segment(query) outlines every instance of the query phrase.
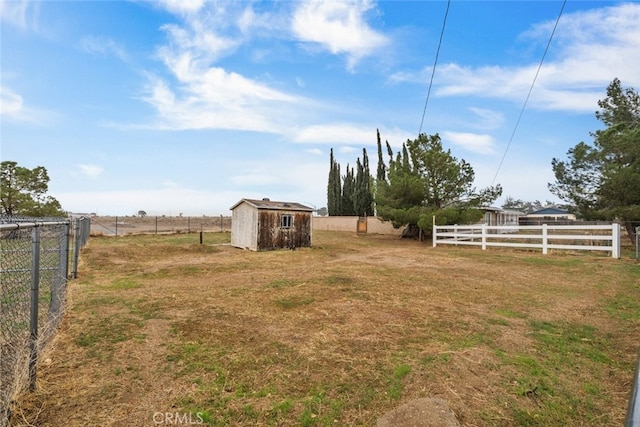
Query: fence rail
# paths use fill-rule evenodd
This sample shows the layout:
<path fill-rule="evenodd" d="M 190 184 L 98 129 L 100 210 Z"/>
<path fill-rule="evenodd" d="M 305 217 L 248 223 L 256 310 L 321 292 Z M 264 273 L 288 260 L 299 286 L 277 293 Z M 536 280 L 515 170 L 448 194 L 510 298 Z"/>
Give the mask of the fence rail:
<path fill-rule="evenodd" d="M 541 249 L 543 254 L 547 254 L 549 249 L 603 251 L 611 252 L 613 258 L 620 258 L 620 225 L 615 223 L 608 225 L 554 225 L 544 224 L 536 226 L 489 226 L 484 224 L 472 225 L 447 225 L 441 226 L 433 225 L 433 248 L 440 244 L 467 245 L 481 246 L 483 250 L 491 246 Z"/>
<path fill-rule="evenodd" d="M 36 383 L 36 369 L 38 357 L 53 337 L 61 320 L 65 308 L 67 282 L 69 275 L 69 264 L 71 264 L 74 278 L 77 273 L 78 257 L 81 249 L 88 242 L 90 222 L 88 218 L 39 220 L 32 218 L 21 218 L 0 216 L 0 426 L 6 426 L 9 421 L 12 401 L 28 387 L 34 390 Z"/>

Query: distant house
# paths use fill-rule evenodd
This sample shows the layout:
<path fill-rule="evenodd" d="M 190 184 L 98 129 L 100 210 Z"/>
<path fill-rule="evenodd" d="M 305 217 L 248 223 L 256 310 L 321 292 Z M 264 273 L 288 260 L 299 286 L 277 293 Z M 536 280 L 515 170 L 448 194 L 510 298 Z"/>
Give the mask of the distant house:
<path fill-rule="evenodd" d="M 524 213 L 520 211 L 505 209 L 494 207 L 486 207 L 482 209 L 485 213 L 481 222 L 487 225 L 492 226 L 518 225 L 520 217 L 524 216 Z"/>
<path fill-rule="evenodd" d="M 524 218 L 521 219 L 521 224 L 530 224 L 532 225 L 536 224 L 563 223 L 571 222 L 576 220 L 576 216 L 563 209 L 552 207 L 547 207 L 527 214 Z"/>
<path fill-rule="evenodd" d="M 257 251 L 280 249 L 292 249 L 302 247 L 310 247 L 312 238 L 312 215 L 313 209 L 298 203 L 272 201 L 267 198 L 261 200 L 243 199 L 230 208 L 232 212 L 231 245 L 235 247 Z"/>

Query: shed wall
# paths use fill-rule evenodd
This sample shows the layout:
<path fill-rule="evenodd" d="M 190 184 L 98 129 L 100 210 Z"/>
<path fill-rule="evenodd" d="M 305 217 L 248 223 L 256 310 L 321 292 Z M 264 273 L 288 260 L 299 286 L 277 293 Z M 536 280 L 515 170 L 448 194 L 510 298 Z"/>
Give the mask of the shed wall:
<path fill-rule="evenodd" d="M 231 242 L 232 246 L 256 251 L 258 249 L 257 244 L 257 234 L 258 210 L 245 203 L 242 203 L 232 210 L 232 219 Z"/>
<path fill-rule="evenodd" d="M 259 210 L 257 248 L 257 250 L 267 250 L 288 248 L 311 247 L 311 242 L 312 222 L 311 213 L 307 212 L 284 211 L 278 210 Z M 291 227 L 287 228 L 281 227 L 282 215 L 291 215 L 292 219 Z"/>

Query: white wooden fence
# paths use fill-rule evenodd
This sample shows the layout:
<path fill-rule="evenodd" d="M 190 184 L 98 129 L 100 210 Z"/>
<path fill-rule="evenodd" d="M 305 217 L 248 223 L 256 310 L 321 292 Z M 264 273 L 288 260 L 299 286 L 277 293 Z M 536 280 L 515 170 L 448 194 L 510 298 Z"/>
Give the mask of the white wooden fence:
<path fill-rule="evenodd" d="M 615 223 L 610 225 L 550 225 L 546 224 L 534 226 L 490 226 L 482 224 L 472 225 L 457 225 L 433 226 L 433 248 L 440 244 L 467 245 L 481 246 L 484 251 L 489 246 L 527 248 L 542 249 L 542 254 L 547 254 L 549 249 L 604 251 L 611 252 L 612 258 L 620 258 L 620 225 Z"/>

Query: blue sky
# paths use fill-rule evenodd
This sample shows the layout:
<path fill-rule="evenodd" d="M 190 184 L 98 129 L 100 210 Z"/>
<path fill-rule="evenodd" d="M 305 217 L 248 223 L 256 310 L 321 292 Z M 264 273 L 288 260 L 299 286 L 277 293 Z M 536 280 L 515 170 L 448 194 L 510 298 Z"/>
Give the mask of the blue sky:
<path fill-rule="evenodd" d="M 330 147 L 344 168 L 367 150 L 373 172 L 377 163 L 376 128 L 395 149 L 418 134 L 447 3 L 443 1 L 340 1 L 214 2 L 169 0 L 161 1 L 1 1 L 0 157 L 27 167 L 46 166 L 51 179 L 49 189 L 67 211 L 129 216 L 142 209 L 152 215 L 228 215 L 230 206 L 243 197 L 301 202 L 318 208 L 325 206 Z M 608 84 L 617 76 L 625 87 L 640 88 L 640 2 L 568 1 L 526 108 L 511 144 L 506 149 L 563 2 L 559 1 L 452 1 L 422 131 L 441 135 L 445 147 L 474 166 L 477 188 L 500 182 L 506 195 L 525 200 L 560 201 L 546 190 L 552 179 L 551 158 L 565 158 L 567 150 L 601 127 L 594 114 Z"/>

